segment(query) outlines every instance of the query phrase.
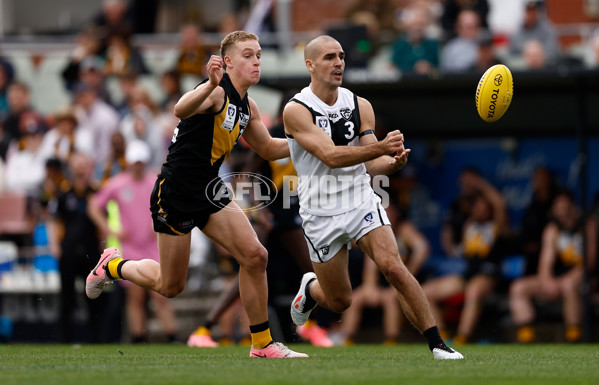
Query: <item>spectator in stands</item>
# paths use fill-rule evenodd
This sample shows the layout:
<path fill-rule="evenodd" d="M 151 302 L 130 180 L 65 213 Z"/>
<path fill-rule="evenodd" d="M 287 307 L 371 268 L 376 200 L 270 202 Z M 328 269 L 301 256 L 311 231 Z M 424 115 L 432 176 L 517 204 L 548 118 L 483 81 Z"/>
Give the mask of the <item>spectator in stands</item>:
<path fill-rule="evenodd" d="M 56 199 L 48 205 L 52 218 L 49 224 L 50 243 L 52 254 L 58 256 L 61 280 L 60 307 L 60 342 L 73 342 L 73 328 L 72 315 L 76 305 L 76 296 L 82 296 L 86 303 L 89 319 L 86 324 L 89 335 L 89 342 L 107 342 L 111 340 L 110 335 L 112 329 L 120 332 L 120 315 L 115 321 L 108 318 L 110 313 L 106 311 L 108 301 L 112 300 L 113 295 L 118 296 L 115 292 L 109 293 L 106 299 L 99 302 L 87 299 L 83 293 L 79 293 L 75 288 L 75 282 L 78 276 L 84 279 L 97 262 L 101 245 L 97 236 L 97 229 L 86 213 L 88 201 L 96 189 L 91 179 L 93 167 L 93 163 L 90 158 L 80 153 L 76 153 L 71 156 L 69 163 L 69 178 L 68 183 L 62 185 L 61 191 Z"/>
<path fill-rule="evenodd" d="M 146 143 L 150 148 L 151 159 L 148 165 L 152 168 L 159 168 L 166 158 L 166 154 L 164 146 L 163 133 L 158 123 L 158 118 L 159 110 L 151 99 L 147 91 L 142 86 L 138 85 L 132 89 L 129 101 L 129 111 L 123 118 L 120 124 L 120 131 L 122 132 L 126 142 L 128 144 L 136 140 L 140 140 Z"/>
<path fill-rule="evenodd" d="M 467 167 L 462 170 L 458 179 L 460 191 L 458 196 L 453 201 L 444 221 L 441 231 L 441 246 L 446 256 L 453 257 L 458 257 L 463 254 L 463 250 L 461 242 L 465 223 L 470 215 L 471 209 L 477 192 L 472 183 L 470 183 L 471 180 L 480 177 L 480 173 L 474 167 Z"/>
<path fill-rule="evenodd" d="M 4 134 L 8 136 L 10 141 L 17 141 L 25 134 L 32 131 L 38 131 L 38 124 L 41 131 L 45 132 L 47 128 L 41 115 L 34 110 L 30 103 L 30 92 L 29 88 L 26 84 L 19 82 L 14 82 L 9 86 L 8 93 L 8 97 L 9 113 L 3 123 L 4 130 Z"/>
<path fill-rule="evenodd" d="M 550 64 L 555 64 L 559 58 L 559 46 L 556 32 L 553 26 L 544 13 L 543 4 L 542 0 L 527 0 L 525 3 L 525 12 L 523 24 L 519 31 L 512 35 L 510 45 L 510 54 L 518 56 L 523 55 L 526 43 L 530 40 L 537 40 L 543 46 L 545 54 L 546 62 Z"/>
<path fill-rule="evenodd" d="M 91 26 L 85 28 L 82 32 L 78 34 L 75 40 L 75 47 L 71 53 L 67 64 L 61 73 L 66 89 L 72 91 L 74 86 L 82 80 L 81 76 L 83 72 L 92 69 L 98 70 L 99 65 L 103 70 L 104 64 L 98 65 L 97 62 L 105 60 L 99 29 Z M 85 63 L 84 69 L 81 67 Z"/>
<path fill-rule="evenodd" d="M 131 40 L 131 30 L 124 27 L 113 29 L 108 37 L 106 55 L 106 64 L 105 71 L 107 76 L 114 75 L 120 76 L 132 73 L 137 75 L 149 73 L 148 69 L 140 52 L 133 44 Z"/>
<path fill-rule="evenodd" d="M 48 158 L 45 163 L 45 176 L 41 186 L 40 200 L 41 208 L 42 208 L 40 220 L 45 222 L 50 218 L 46 215 L 49 213 L 48 207 L 50 202 L 55 202 L 61 191 L 61 187 L 68 183 L 63 166 L 63 162 L 56 158 Z"/>
<path fill-rule="evenodd" d="M 0 56 L 0 65 L 4 70 L 9 83 L 13 81 L 15 78 L 15 73 L 14 68 L 12 64 L 8 59 L 1 55 Z"/>
<path fill-rule="evenodd" d="M 106 64 L 103 60 L 96 56 L 88 56 L 81 61 L 79 68 L 79 82 L 86 84 L 95 89 L 98 96 L 100 98 L 108 104 L 112 104 L 111 96 L 107 89 L 105 68 Z"/>
<path fill-rule="evenodd" d="M 28 112 L 23 115 L 21 121 L 28 121 L 26 130 L 21 130 L 22 134 L 19 140 L 11 143 L 7 153 L 6 162 L 5 188 L 9 191 L 13 191 L 26 194 L 27 196 L 34 197 L 38 195 L 41 184 L 44 178 L 44 172 L 45 160 L 41 157 L 40 150 L 45 131 L 44 126 L 37 121 L 35 117 L 27 117 Z"/>
<path fill-rule="evenodd" d="M 473 69 L 479 72 L 484 72 L 492 66 L 497 64 L 501 64 L 498 58 L 495 53 L 492 36 L 488 31 L 482 31 L 479 37 L 478 42 L 478 58 L 475 65 Z"/>
<path fill-rule="evenodd" d="M 124 136 L 120 131 L 115 131 L 110 138 L 110 150 L 108 158 L 102 163 L 96 164 L 95 175 L 101 185 L 111 177 L 123 171 L 127 168 L 128 164 L 125 157 L 126 143 Z"/>
<path fill-rule="evenodd" d="M 151 157 L 150 148 L 143 141 L 135 140 L 128 144 L 125 155 L 128 166 L 127 170 L 118 174 L 106 181 L 100 189 L 91 199 L 88 206 L 88 214 L 104 236 L 112 235 L 118 238 L 122 249 L 131 258 L 135 260 L 150 258 L 158 261 L 159 257 L 155 234 L 153 230 L 151 216 L 147 214 L 148 207 L 147 200 L 151 194 L 155 179 L 155 174 L 147 170 Z M 133 343 L 146 342 L 146 332 L 145 328 L 147 320 L 146 299 L 150 299 L 155 307 L 155 315 L 159 319 L 170 343 L 175 340 L 176 324 L 175 315 L 168 299 L 155 292 L 146 290 L 141 287 L 126 281 L 122 281 L 125 287 L 127 300 L 126 305 L 128 324 Z M 115 233 L 109 227 L 108 220 L 105 210 L 109 200 L 114 200 L 119 206 L 122 231 Z"/>
<path fill-rule="evenodd" d="M 42 146 L 42 155 L 44 159 L 57 159 L 67 164 L 71 155 L 76 152 L 90 153 L 94 150 L 94 145 L 91 138 L 88 133 L 77 130 L 78 126 L 78 122 L 73 110 L 70 106 L 61 109 L 53 116 L 49 117 L 48 121 L 53 123 L 53 128 L 46 133 Z"/>
<path fill-rule="evenodd" d="M 134 25 L 133 18 L 126 0 L 103 0 L 101 12 L 93 18 L 91 25 L 100 28 L 100 35 L 106 38 L 116 29 L 125 28 L 133 31 Z"/>
<path fill-rule="evenodd" d="M 10 145 L 11 139 L 10 135 L 6 134 L 4 130 L 3 124 L 1 118 L 0 120 L 0 160 L 4 163 L 6 156 L 7 153 Z"/>
<path fill-rule="evenodd" d="M 57 112 L 54 117 L 55 122 L 54 128 L 45 133 L 40 152 L 40 155 L 44 161 L 52 158 L 57 159 L 67 165 L 71 155 L 76 152 L 80 152 L 90 154 L 94 151 L 94 144 L 89 132 L 78 130 L 78 122 L 72 109 L 68 107 Z"/>
<path fill-rule="evenodd" d="M 443 12 L 441 18 L 442 27 L 448 40 L 454 37 L 457 30 L 457 27 L 459 16 L 464 10 L 471 10 L 477 13 L 479 17 L 479 23 L 482 28 L 488 28 L 487 17 L 489 10 L 488 0 L 444 0 Z"/>
<path fill-rule="evenodd" d="M 138 74 L 132 73 L 129 73 L 118 76 L 118 84 L 120 89 L 121 99 L 113 103 L 113 105 L 117 111 L 121 120 L 129 111 L 129 105 L 131 97 L 133 90 L 137 87 L 139 78 Z"/>
<path fill-rule="evenodd" d="M 599 31 L 592 34 L 587 43 L 586 48 L 584 59 L 585 66 L 588 68 L 595 68 L 599 67 Z"/>
<path fill-rule="evenodd" d="M 551 215 L 551 206 L 557 191 L 557 183 L 553 174 L 547 167 L 542 166 L 536 169 L 532 176 L 531 184 L 532 186 L 532 198 L 523 215 L 521 224 L 520 237 L 522 245 L 522 252 L 526 260 L 524 271 L 525 275 L 537 274 L 537 270 L 542 237 L 543 231 L 550 219 Z"/>
<path fill-rule="evenodd" d="M 446 43 L 442 49 L 440 66 L 442 71 L 449 72 L 461 72 L 466 71 L 474 67 L 478 59 L 478 41 L 481 31 L 479 14 L 471 10 L 464 10 L 459 13 L 456 25 L 457 36 Z"/>
<path fill-rule="evenodd" d="M 431 23 L 431 18 L 429 9 L 423 5 L 417 4 L 409 7 L 404 11 L 405 15 L 405 34 L 392 44 L 392 63 L 400 70 L 406 72 L 413 72 L 419 74 L 427 74 L 439 66 L 439 45 L 438 41 L 427 37 L 427 30 Z"/>
<path fill-rule="evenodd" d="M 78 130 L 87 131 L 92 138 L 94 146 L 94 151 L 89 155 L 96 164 L 103 163 L 107 158 L 109 154 L 110 142 L 110 137 L 118 128 L 119 120 L 119 116 L 116 110 L 111 106 L 98 97 L 96 90 L 90 86 L 84 83 L 79 83 L 74 87 L 75 103 L 75 115 L 79 124 Z"/>
<path fill-rule="evenodd" d="M 9 78 L 9 74 L 6 67 L 0 63 L 0 121 L 4 120 L 7 115 L 8 115 L 10 111 L 8 101 L 8 89 L 10 84 L 12 80 Z"/>
<path fill-rule="evenodd" d="M 582 335 L 581 327 L 582 313 L 581 287 L 583 278 L 583 255 L 586 250 L 589 271 L 594 271 L 596 261 L 597 245 L 596 223 L 583 220 L 580 210 L 575 204 L 572 194 L 567 191 L 561 191 L 556 196 L 553 202 L 551 211 L 552 219 L 543 230 L 542 243 L 537 274 L 524 277 L 513 282 L 510 288 L 510 308 L 513 320 L 518 327 L 517 338 L 520 343 L 529 343 L 535 341 L 535 332 L 534 325 L 536 314 L 534 300 L 541 299 L 553 301 L 559 299 L 563 300 L 563 315 L 565 326 L 565 339 L 569 342 L 580 342 Z"/>
<path fill-rule="evenodd" d="M 480 316 L 484 300 L 494 289 L 500 269 L 501 255 L 497 247 L 499 237 L 505 233 L 508 227 L 506 204 L 500 192 L 488 182 L 476 174 L 467 174 L 462 176 L 464 184 L 476 193 L 469 215 L 464 226 L 462 237 L 462 255 L 467 265 L 464 274 L 451 274 L 424 282 L 423 290 L 428 299 L 439 328 L 446 331 L 444 318 L 440 306 L 443 301 L 464 291 L 464 303 L 454 340 L 455 344 L 463 344 L 467 342 L 474 332 Z"/>
<path fill-rule="evenodd" d="M 169 106 L 174 105 L 179 99 L 182 95 L 181 86 L 181 77 L 179 72 L 175 70 L 170 70 L 162 74 L 160 78 L 160 82 L 162 89 L 164 93 L 164 97 L 160 104 L 160 108 L 164 110 Z"/>
<path fill-rule="evenodd" d="M 352 297 L 352 305 L 343 313 L 341 325 L 342 334 L 345 339 L 345 344 L 352 344 L 354 337 L 359 329 L 361 318 L 365 308 L 382 307 L 383 311 L 383 322 L 384 344 L 393 345 L 397 344 L 404 319 L 397 296 L 397 293 L 381 274 L 373 260 L 364 254 L 364 265 L 361 285 L 353 290 Z M 390 204 L 387 210 L 401 255 L 409 271 L 422 283 L 423 277 L 421 269 L 430 254 L 430 245 L 424 236 L 395 204 Z"/>
<path fill-rule="evenodd" d="M 161 111 L 156 118 L 156 122 L 159 128 L 162 133 L 162 147 L 165 154 L 168 150 L 168 148 L 171 143 L 174 132 L 179 120 L 174 114 L 174 107 L 177 101 L 170 101 Z"/>
<path fill-rule="evenodd" d="M 523 56 L 525 64 L 527 70 L 533 71 L 545 69 L 548 67 L 545 50 L 543 46 L 540 41 L 533 39 L 526 41 L 523 51 Z"/>
<path fill-rule="evenodd" d="M 346 19 L 350 20 L 355 13 L 364 12 L 368 12 L 375 16 L 375 19 L 378 20 L 380 31 L 394 31 L 395 5 L 392 0 L 355 0 L 346 8 L 345 15 Z"/>
<path fill-rule="evenodd" d="M 192 75 L 200 77 L 205 75 L 205 67 L 207 60 L 210 56 L 210 52 L 203 42 L 201 28 L 198 24 L 190 23 L 181 27 L 180 32 L 180 37 L 179 52 L 175 68 L 177 72 L 182 75 Z"/>
<path fill-rule="evenodd" d="M 218 31 L 219 35 L 223 36 L 223 37 L 229 33 L 242 29 L 239 21 L 235 14 L 231 13 L 226 13 L 220 18 L 218 26 Z"/>

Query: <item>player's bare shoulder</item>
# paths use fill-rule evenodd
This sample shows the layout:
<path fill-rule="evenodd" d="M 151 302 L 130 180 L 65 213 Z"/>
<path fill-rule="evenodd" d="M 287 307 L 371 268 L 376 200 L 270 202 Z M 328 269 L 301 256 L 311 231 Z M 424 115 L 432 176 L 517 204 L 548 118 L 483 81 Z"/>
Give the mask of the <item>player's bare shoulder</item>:
<path fill-rule="evenodd" d="M 375 116 L 373 107 L 371 103 L 366 99 L 360 96 L 356 96 L 357 102 L 357 107 L 359 111 L 361 121 L 362 131 L 370 129 L 374 129 Z"/>
<path fill-rule="evenodd" d="M 307 124 L 312 123 L 311 116 L 309 110 L 304 106 L 299 103 L 293 101 L 289 101 L 285 106 L 283 112 L 283 119 L 286 133 L 291 134 L 295 131 L 299 130 L 303 125 Z"/>

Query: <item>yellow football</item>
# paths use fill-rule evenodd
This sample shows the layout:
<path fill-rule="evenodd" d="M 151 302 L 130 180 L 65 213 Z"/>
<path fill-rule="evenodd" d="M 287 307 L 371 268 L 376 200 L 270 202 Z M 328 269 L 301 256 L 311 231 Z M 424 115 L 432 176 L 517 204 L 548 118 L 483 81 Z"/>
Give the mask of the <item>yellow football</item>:
<path fill-rule="evenodd" d="M 513 97 L 513 78 L 509 69 L 505 65 L 499 64 L 491 67 L 484 73 L 479 82 L 477 87 L 475 96 L 476 106 L 479 115 L 485 122 L 494 122 L 501 118 L 507 110 Z"/>

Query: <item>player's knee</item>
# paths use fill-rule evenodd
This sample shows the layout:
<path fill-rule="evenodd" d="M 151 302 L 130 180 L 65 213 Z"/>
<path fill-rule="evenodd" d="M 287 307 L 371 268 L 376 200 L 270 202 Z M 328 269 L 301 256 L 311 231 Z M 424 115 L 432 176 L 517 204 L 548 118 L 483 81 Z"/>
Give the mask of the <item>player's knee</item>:
<path fill-rule="evenodd" d="M 177 282 L 173 284 L 169 285 L 162 290 L 162 294 L 166 297 L 168 298 L 172 298 L 176 296 L 182 292 L 186 284 Z"/>
<path fill-rule="evenodd" d="M 400 263 L 389 263 L 381 268 L 381 271 L 386 278 L 390 282 L 397 282 L 401 284 L 405 282 L 409 273 L 405 267 Z"/>
<path fill-rule="evenodd" d="M 348 296 L 338 296 L 333 299 L 330 304 L 330 310 L 337 313 L 341 313 L 346 310 L 350 307 L 352 303 L 352 299 L 351 295 L 346 295 Z"/>
<path fill-rule="evenodd" d="M 268 259 L 268 252 L 261 244 L 257 243 L 257 244 L 247 251 L 243 259 L 238 262 L 247 269 L 256 270 L 266 270 Z"/>

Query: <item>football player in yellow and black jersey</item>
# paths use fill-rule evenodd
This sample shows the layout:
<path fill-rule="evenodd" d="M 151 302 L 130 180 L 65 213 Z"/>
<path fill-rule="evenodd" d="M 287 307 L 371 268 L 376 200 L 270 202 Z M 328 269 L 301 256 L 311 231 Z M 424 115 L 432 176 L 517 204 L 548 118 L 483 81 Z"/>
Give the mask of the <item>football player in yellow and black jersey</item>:
<path fill-rule="evenodd" d="M 280 343 L 274 343 L 270 333 L 267 308 L 268 295 L 266 270 L 267 252 L 259 241 L 247 217 L 232 199 L 231 194 L 218 176 L 219 169 L 241 135 L 259 155 L 268 160 L 290 157 L 286 140 L 272 138 L 261 120 L 257 105 L 247 94 L 248 89 L 259 81 L 261 48 L 256 35 L 240 30 L 227 35 L 221 43 L 221 56 L 212 56 L 206 66 L 207 80 L 182 96 L 175 106 L 175 115 L 181 119 L 174 133 L 168 155 L 156 182 L 151 198 L 151 210 L 160 253 L 160 263 L 150 260 L 133 261 L 123 260 L 117 248 L 106 249 L 98 264 L 89 275 L 86 284 L 86 292 L 89 298 L 99 297 L 103 288 L 115 279 L 125 279 L 169 297 L 179 294 L 185 286 L 190 250 L 190 232 L 196 226 L 215 242 L 224 248 L 240 262 L 239 282 L 241 299 L 250 322 L 252 342 L 250 357 L 277 358 L 307 357 L 307 355 L 292 351 Z"/>
<path fill-rule="evenodd" d="M 510 288 L 510 308 L 513 320 L 518 326 L 517 337 L 520 343 L 529 343 L 534 341 L 535 335 L 534 323 L 536 314 L 533 300 L 539 298 L 551 300 L 561 299 L 563 303 L 563 317 L 565 325 L 565 339 L 570 342 L 579 342 L 582 336 L 581 324 L 582 318 L 582 302 L 580 292 L 583 279 L 583 272 L 584 252 L 586 251 L 589 272 L 594 270 L 596 262 L 597 240 L 596 223 L 592 220 L 583 221 L 570 192 L 564 191 L 558 193 L 554 199 L 551 210 L 552 219 L 545 227 L 543 231 L 538 270 L 537 274 L 523 277 L 513 282 Z"/>

